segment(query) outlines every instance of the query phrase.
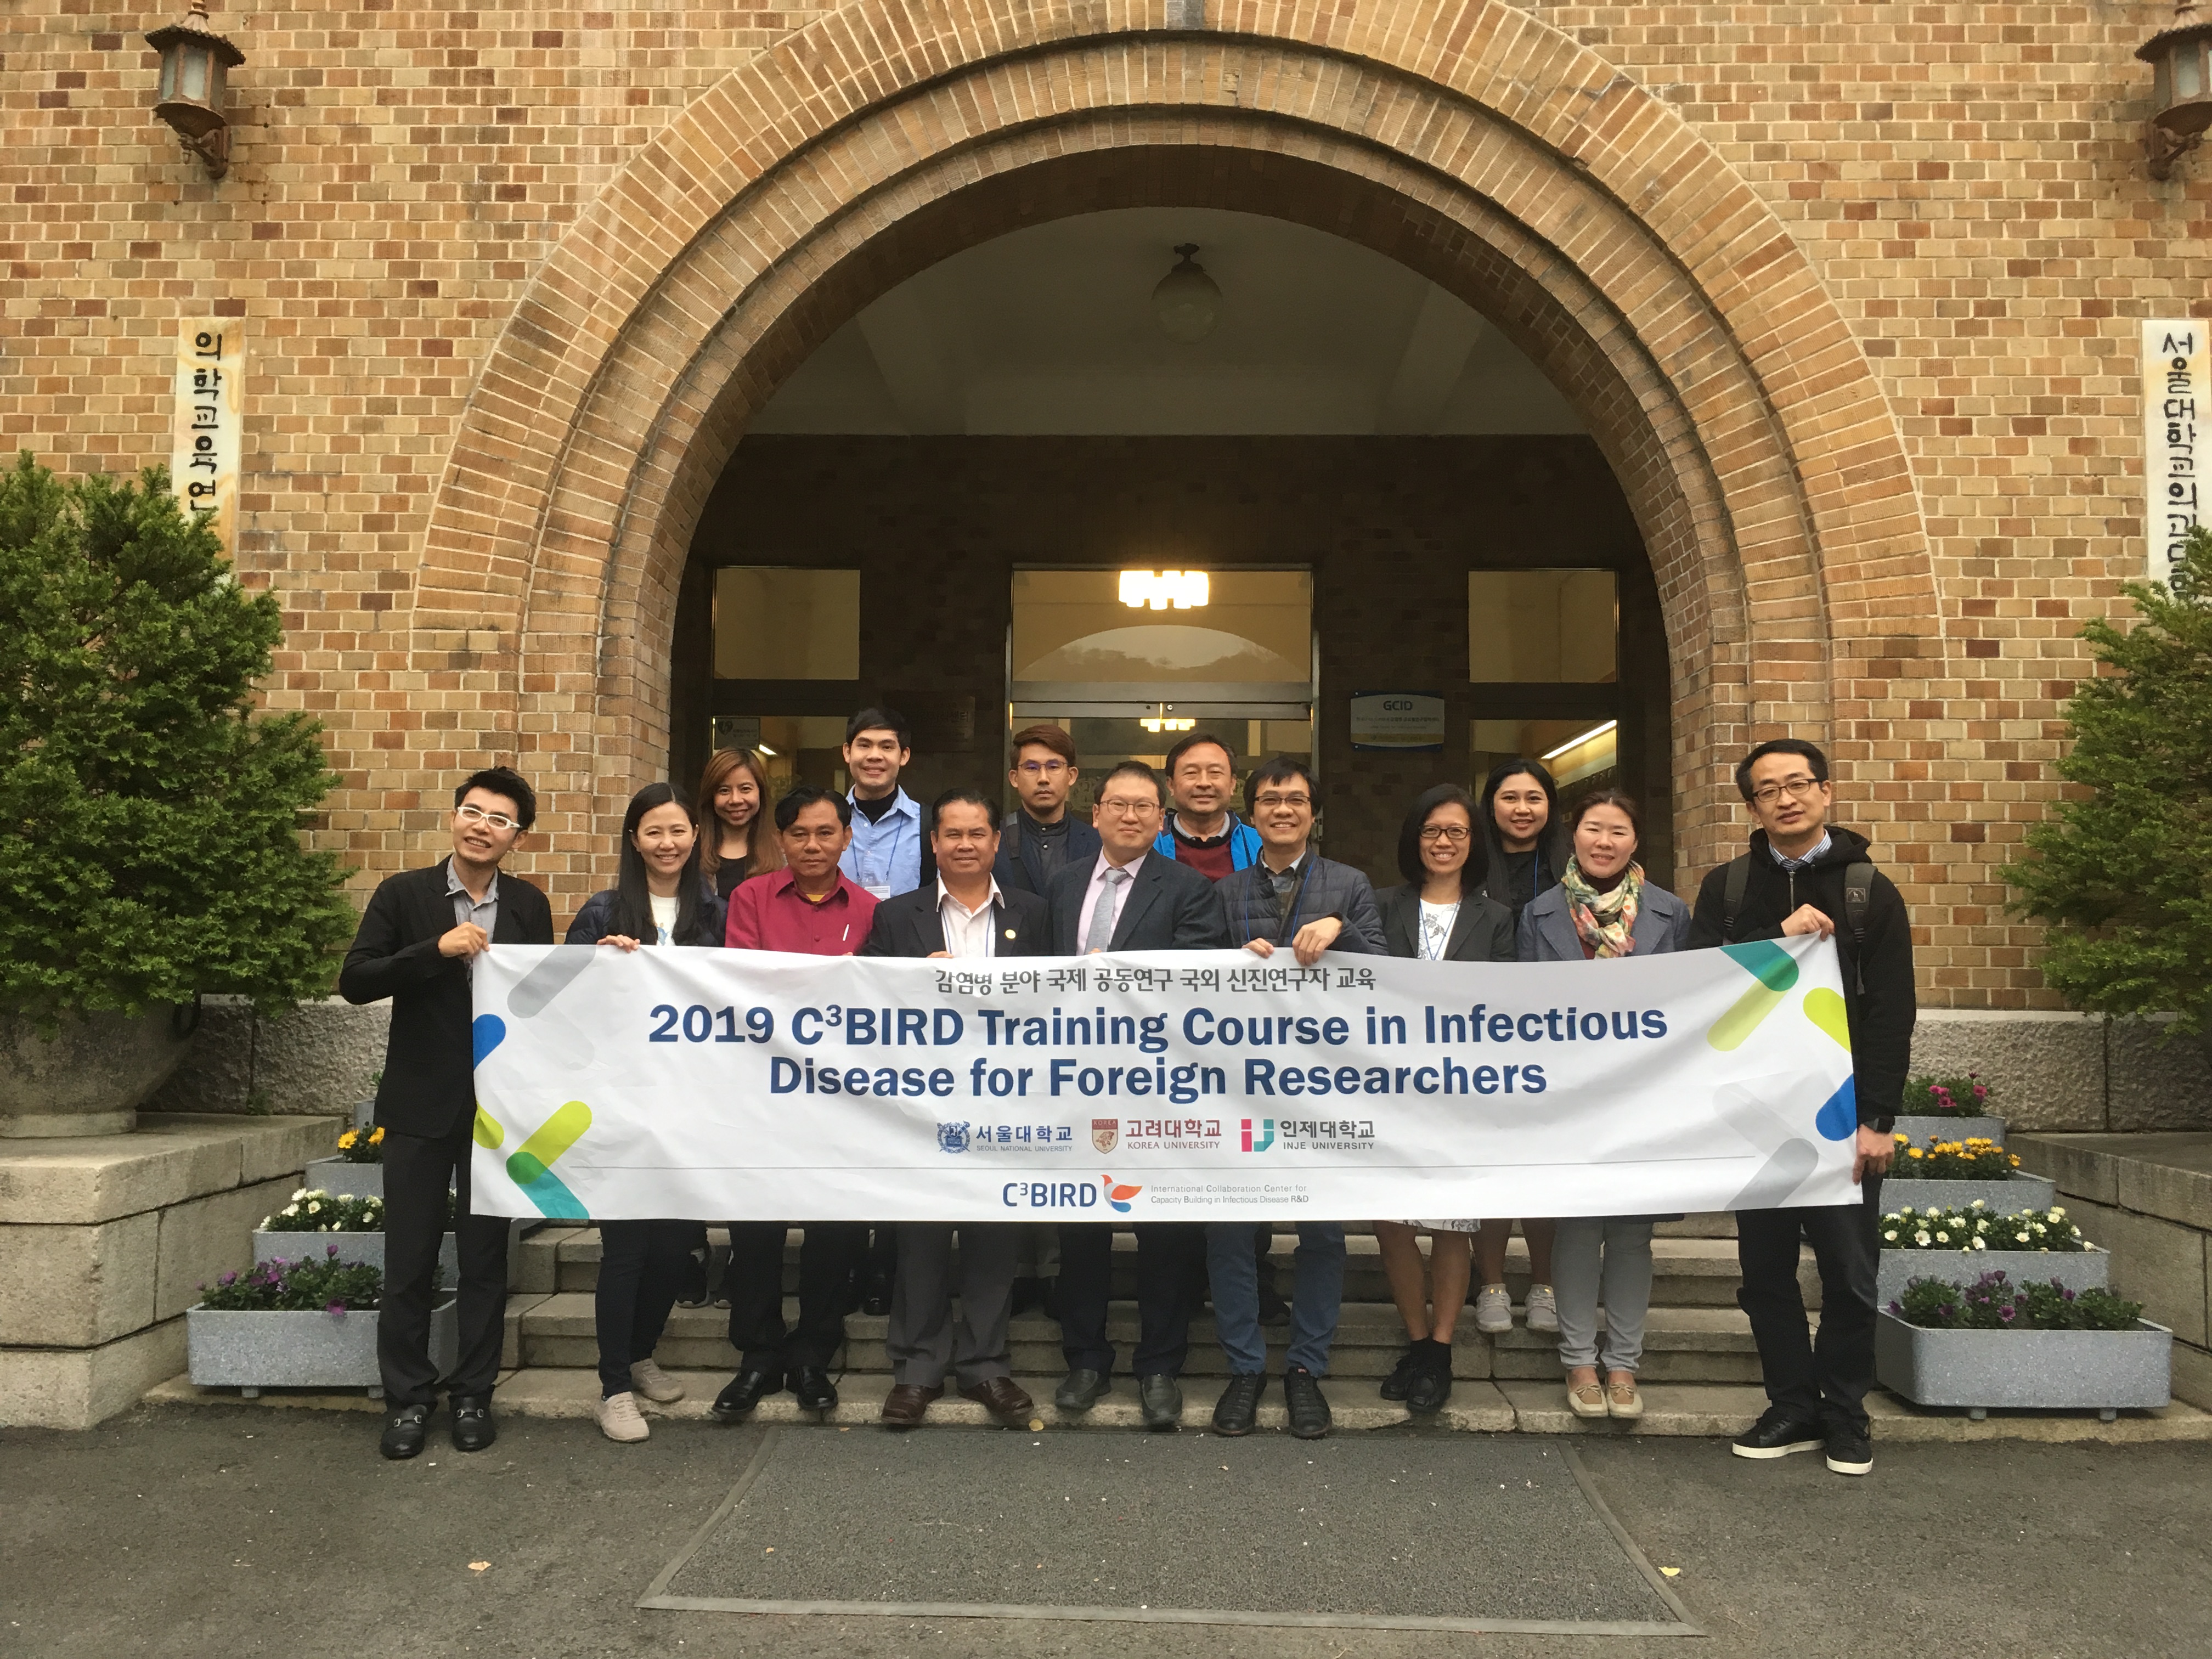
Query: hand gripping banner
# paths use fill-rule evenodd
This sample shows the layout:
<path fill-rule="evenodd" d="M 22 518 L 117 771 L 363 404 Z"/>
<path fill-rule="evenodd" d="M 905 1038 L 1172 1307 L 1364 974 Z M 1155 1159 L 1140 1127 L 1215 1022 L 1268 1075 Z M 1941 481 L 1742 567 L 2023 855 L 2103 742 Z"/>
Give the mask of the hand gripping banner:
<path fill-rule="evenodd" d="M 1856 1110 L 1841 981 L 1833 944 L 1808 937 L 1641 958 L 1545 964 L 1439 963 L 1330 953 L 1311 969 L 1235 951 L 978 961 L 826 958 L 711 949 L 499 946 L 476 960 L 474 1209 L 480 1214 L 567 1218 L 1097 1220 L 1622 1215 L 1850 1202 Z"/>

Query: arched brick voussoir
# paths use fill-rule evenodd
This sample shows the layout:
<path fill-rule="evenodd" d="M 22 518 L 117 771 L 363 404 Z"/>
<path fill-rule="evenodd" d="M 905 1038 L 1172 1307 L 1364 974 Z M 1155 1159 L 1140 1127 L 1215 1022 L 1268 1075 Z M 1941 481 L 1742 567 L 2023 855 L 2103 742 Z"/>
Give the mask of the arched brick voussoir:
<path fill-rule="evenodd" d="M 1217 27 L 1268 61 L 1231 88 L 1197 74 L 1177 82 L 1195 112 L 1237 102 L 1343 97 L 1346 70 L 1364 64 L 1425 81 L 1491 112 L 1563 157 L 1642 226 L 1723 319 L 1779 422 L 1828 574 L 1841 579 L 1868 525 L 1881 524 L 1886 554 L 1914 566 L 1911 582 L 1887 581 L 1881 608 L 1890 632 L 1936 627 L 1935 588 L 1894 426 L 1877 386 L 1800 251 L 1756 194 L 1662 101 L 1548 24 L 1492 0 L 1428 8 L 1396 0 L 1355 0 L 1328 12 L 1252 0 L 1218 9 Z M 724 78 L 643 149 L 567 234 L 495 349 L 450 459 L 423 545 L 424 564 L 459 574 L 484 558 L 487 516 L 495 541 L 535 543 L 526 507 L 549 499 L 576 410 L 599 378 L 607 356 L 686 248 L 747 192 L 841 126 L 865 125 L 854 88 L 878 105 L 999 58 L 1020 62 L 1030 102 L 1090 92 L 1110 101 L 1142 98 L 1166 77 L 1143 73 L 1150 62 L 1223 45 L 1218 36 L 1164 30 L 1164 0 L 1085 5 L 1006 4 L 971 11 L 906 0 L 854 0 Z M 1385 145 L 1421 142 L 1421 124 L 1385 100 L 1350 99 L 1333 112 L 1346 131 Z M 1018 98 L 964 100 L 937 134 L 909 128 L 909 142 L 970 143 L 975 128 L 1019 118 Z M 1079 86 L 1059 51 L 1121 46 L 1112 76 Z M 1828 439 L 1848 431 L 1887 458 L 1846 475 L 1826 453 Z M 1802 360 L 1808 350 L 1830 354 L 1816 374 Z"/>

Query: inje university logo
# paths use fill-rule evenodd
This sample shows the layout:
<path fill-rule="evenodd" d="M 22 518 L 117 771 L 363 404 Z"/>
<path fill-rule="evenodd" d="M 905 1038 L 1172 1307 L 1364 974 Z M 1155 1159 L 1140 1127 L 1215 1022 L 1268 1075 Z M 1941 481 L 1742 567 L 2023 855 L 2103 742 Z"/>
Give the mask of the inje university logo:
<path fill-rule="evenodd" d="M 1255 1121 L 1250 1119 L 1242 1120 L 1242 1150 L 1246 1152 L 1265 1152 L 1273 1146 L 1275 1136 L 1275 1121 L 1271 1118 L 1259 1120 L 1259 1128 L 1255 1136 Z"/>

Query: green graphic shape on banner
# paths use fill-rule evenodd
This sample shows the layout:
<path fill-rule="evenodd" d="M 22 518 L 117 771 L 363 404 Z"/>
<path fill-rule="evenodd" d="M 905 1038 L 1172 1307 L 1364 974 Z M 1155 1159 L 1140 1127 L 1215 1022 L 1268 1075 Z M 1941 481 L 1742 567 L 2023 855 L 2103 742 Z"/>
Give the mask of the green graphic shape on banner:
<path fill-rule="evenodd" d="M 592 1121 L 589 1106 L 578 1100 L 562 1104 L 507 1160 L 507 1173 L 549 1218 L 588 1219 L 588 1212 L 565 1183 L 551 1173 L 550 1167 L 587 1131 Z"/>
<path fill-rule="evenodd" d="M 1711 1028 L 1706 1037 L 1713 1049 L 1730 1053 L 1744 1042 L 1796 983 L 1799 975 L 1796 961 L 1773 940 L 1759 940 L 1721 946 L 1722 951 L 1751 974 L 1756 981 Z"/>

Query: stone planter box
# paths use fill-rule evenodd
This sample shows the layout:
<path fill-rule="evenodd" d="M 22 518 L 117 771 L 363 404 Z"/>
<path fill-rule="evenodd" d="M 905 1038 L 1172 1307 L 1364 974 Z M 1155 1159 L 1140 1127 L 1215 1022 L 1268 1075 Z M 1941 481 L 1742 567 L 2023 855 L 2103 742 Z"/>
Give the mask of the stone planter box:
<path fill-rule="evenodd" d="M 339 1261 L 372 1265 L 382 1272 L 386 1264 L 386 1234 L 381 1231 L 310 1232 L 258 1231 L 252 1234 L 256 1263 L 280 1258 L 293 1261 L 322 1257 L 331 1245 L 337 1246 Z M 442 1236 L 438 1258 L 441 1285 L 450 1290 L 458 1283 L 458 1259 L 455 1235 L 449 1231 Z"/>
<path fill-rule="evenodd" d="M 1883 1249 L 1878 1268 L 1876 1305 L 1885 1309 L 1915 1279 L 1939 1279 L 1960 1286 L 1972 1285 L 1985 1272 L 2003 1272 L 2012 1284 L 2059 1282 L 2072 1291 L 2109 1287 L 2110 1252 L 2094 1246 L 2083 1252 Z"/>
<path fill-rule="evenodd" d="M 1893 1132 L 1907 1135 L 1923 1147 L 1933 1139 L 1961 1140 L 1976 1138 L 1990 1139 L 2001 1146 L 2004 1144 L 2007 1130 L 2006 1120 L 1999 1116 L 1964 1116 L 1903 1115 L 1894 1119 Z"/>
<path fill-rule="evenodd" d="M 2107 1422 L 2122 1408 L 2155 1409 L 2169 1405 L 2172 1331 L 2144 1320 L 2132 1332 L 1932 1330 L 1912 1326 L 1884 1310 L 1878 1315 L 1875 1360 L 1877 1381 L 1895 1394 L 1923 1406 L 1966 1407 L 1978 1419 L 1991 1408 L 2094 1409 Z"/>
<path fill-rule="evenodd" d="M 1967 1208 L 1978 1199 L 1996 1213 L 2008 1214 L 2031 1209 L 2047 1209 L 2056 1204 L 2056 1188 L 2052 1179 L 2014 1170 L 2006 1181 L 1966 1180 L 1923 1180 L 1890 1176 L 1882 1183 L 1880 1203 L 1884 1214 L 1909 1206 L 1921 1211 L 1935 1208 Z"/>
<path fill-rule="evenodd" d="M 198 1387 L 240 1387 L 244 1398 L 254 1398 L 267 1387 L 338 1388 L 365 1387 L 373 1400 L 383 1395 L 377 1359 L 378 1311 L 354 1311 L 339 1319 L 320 1311 L 231 1311 L 195 1306 L 186 1311 L 190 1378 Z M 429 1348 L 431 1361 L 441 1376 L 450 1372 L 458 1355 L 457 1302 L 449 1297 L 432 1311 Z"/>
<path fill-rule="evenodd" d="M 52 1036 L 41 1036 L 32 1020 L 12 1012 L 0 1011 L 0 1138 L 94 1137 L 129 1133 L 137 1127 L 138 1107 L 159 1090 L 181 1063 L 190 1047 L 198 1014 L 192 1005 L 161 1005 L 138 1017 L 115 1012 L 64 1014 Z"/>
<path fill-rule="evenodd" d="M 338 1195 L 385 1197 L 384 1169 L 382 1164 L 353 1164 L 341 1158 L 330 1158 L 313 1161 L 306 1166 L 301 1185 L 308 1189 L 320 1188 Z"/>

